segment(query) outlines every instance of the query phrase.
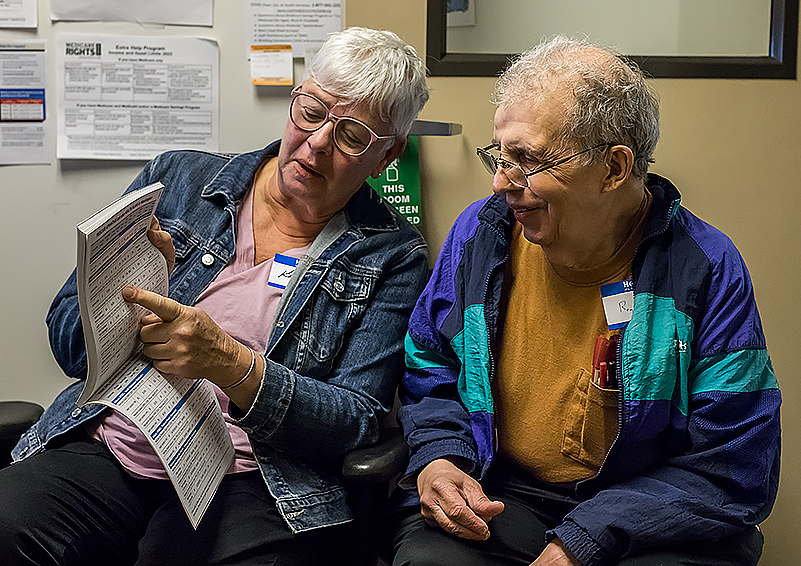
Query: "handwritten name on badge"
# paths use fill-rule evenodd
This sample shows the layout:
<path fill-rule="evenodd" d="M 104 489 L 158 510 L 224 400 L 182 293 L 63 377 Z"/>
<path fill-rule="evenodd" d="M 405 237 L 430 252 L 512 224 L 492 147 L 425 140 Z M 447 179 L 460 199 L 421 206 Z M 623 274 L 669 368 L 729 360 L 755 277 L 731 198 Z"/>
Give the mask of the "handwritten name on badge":
<path fill-rule="evenodd" d="M 601 292 L 603 305 L 607 321 L 608 328 L 611 330 L 622 328 L 630 321 L 632 317 L 634 297 L 633 288 L 633 282 L 630 280 L 616 282 L 607 284 L 601 286 Z"/>
<path fill-rule="evenodd" d="M 295 270 L 299 258 L 297 258 L 276 254 L 270 272 L 268 279 L 268 285 L 282 289 L 285 289 Z"/>

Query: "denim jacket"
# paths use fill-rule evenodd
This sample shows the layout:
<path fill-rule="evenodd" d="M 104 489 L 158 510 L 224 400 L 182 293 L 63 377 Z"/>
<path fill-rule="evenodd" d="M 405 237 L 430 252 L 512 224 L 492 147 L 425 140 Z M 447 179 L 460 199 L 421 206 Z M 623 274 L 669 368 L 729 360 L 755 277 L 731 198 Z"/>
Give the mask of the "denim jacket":
<path fill-rule="evenodd" d="M 263 321 L 272 331 L 267 347 L 265 376 L 252 406 L 244 412 L 231 405 L 231 415 L 249 436 L 263 479 L 293 533 L 350 521 L 345 491 L 337 478 L 343 455 L 349 450 L 377 441 L 380 419 L 387 413 L 404 367 L 402 341 L 413 304 L 424 284 L 428 268 L 427 249 L 423 237 L 365 183 L 345 206 L 335 237 L 315 258 L 303 258 L 305 269 L 289 298 L 282 302 L 274 321 Z M 176 264 L 170 279 L 170 298 L 190 306 L 235 253 L 234 221 L 236 209 L 261 162 L 278 154 L 279 141 L 262 150 L 238 155 L 188 151 L 167 152 L 150 161 L 130 187 L 129 191 L 160 180 L 166 186 L 156 213 L 162 227 L 172 235 L 176 250 Z M 68 376 L 80 379 L 62 392 L 37 423 L 22 437 L 13 454 L 16 461 L 41 451 L 50 440 L 99 415 L 105 407 L 91 404 L 79 409 L 76 404 L 86 373 L 86 356 L 77 298 L 76 279 L 74 271 L 54 300 L 47 315 L 50 343 L 56 360 Z"/>

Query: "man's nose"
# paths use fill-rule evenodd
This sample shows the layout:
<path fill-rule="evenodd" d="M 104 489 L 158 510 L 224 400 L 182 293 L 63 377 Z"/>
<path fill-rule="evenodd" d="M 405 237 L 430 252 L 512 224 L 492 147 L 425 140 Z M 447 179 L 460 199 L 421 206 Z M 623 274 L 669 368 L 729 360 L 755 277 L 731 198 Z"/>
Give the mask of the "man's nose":
<path fill-rule="evenodd" d="M 493 192 L 498 195 L 501 195 L 511 191 L 521 190 L 521 188 L 513 184 L 508 178 L 501 167 L 498 167 L 495 172 L 493 179 Z"/>

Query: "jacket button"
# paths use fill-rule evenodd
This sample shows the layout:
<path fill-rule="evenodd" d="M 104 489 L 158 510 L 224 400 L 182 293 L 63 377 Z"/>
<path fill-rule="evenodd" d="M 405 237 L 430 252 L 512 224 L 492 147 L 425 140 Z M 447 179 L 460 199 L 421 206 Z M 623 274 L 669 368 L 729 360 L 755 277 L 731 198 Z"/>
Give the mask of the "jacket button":
<path fill-rule="evenodd" d="M 215 260 L 214 256 L 209 253 L 207 253 L 202 256 L 201 261 L 204 266 L 209 267 L 213 265 Z"/>
<path fill-rule="evenodd" d="M 82 413 L 82 409 L 80 408 L 75 408 L 71 413 L 71 417 L 74 419 L 78 418 L 81 414 Z"/>
<path fill-rule="evenodd" d="M 334 287 L 337 292 L 341 293 L 343 292 L 345 288 L 343 283 L 341 281 L 337 281 L 334 283 Z"/>

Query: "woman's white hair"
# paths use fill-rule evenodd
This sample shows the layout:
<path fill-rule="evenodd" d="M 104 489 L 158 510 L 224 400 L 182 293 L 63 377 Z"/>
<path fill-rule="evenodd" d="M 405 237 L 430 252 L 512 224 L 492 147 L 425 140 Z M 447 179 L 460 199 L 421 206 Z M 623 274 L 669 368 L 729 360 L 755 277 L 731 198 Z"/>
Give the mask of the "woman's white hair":
<path fill-rule="evenodd" d="M 357 104 L 365 103 L 379 118 L 393 125 L 393 133 L 401 138 L 407 136 L 413 122 L 429 97 L 425 66 L 413 48 L 390 31 L 382 31 L 359 27 L 351 27 L 331 35 L 311 61 L 307 72 L 322 88 L 348 103 Z"/>
<path fill-rule="evenodd" d="M 494 102 L 501 106 L 554 95 L 554 91 L 564 86 L 573 99 L 565 100 L 567 111 L 557 141 L 567 148 L 583 149 L 602 144 L 619 144 L 628 146 L 634 154 L 633 177 L 645 178 L 659 138 L 659 102 L 643 73 L 636 64 L 621 54 L 594 45 L 587 41 L 557 36 L 525 52 L 501 75 L 495 87 Z M 586 160 L 598 159 L 605 153 L 602 149 L 587 153 Z"/>

